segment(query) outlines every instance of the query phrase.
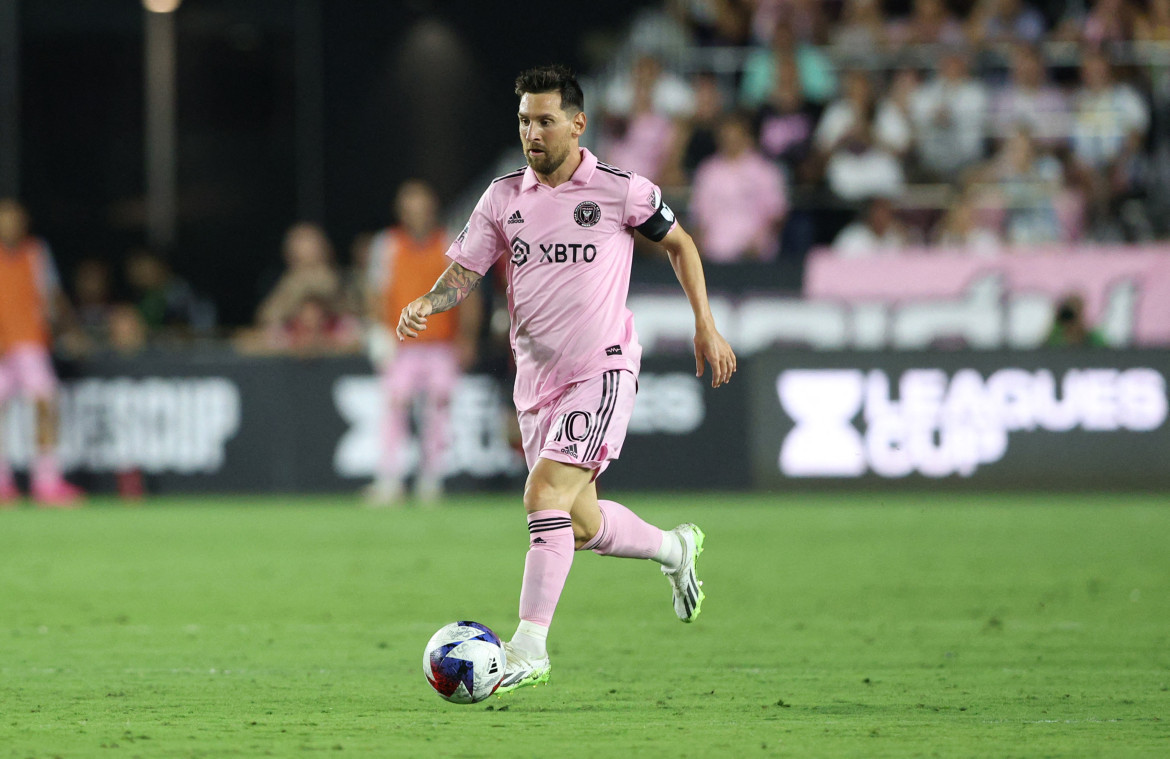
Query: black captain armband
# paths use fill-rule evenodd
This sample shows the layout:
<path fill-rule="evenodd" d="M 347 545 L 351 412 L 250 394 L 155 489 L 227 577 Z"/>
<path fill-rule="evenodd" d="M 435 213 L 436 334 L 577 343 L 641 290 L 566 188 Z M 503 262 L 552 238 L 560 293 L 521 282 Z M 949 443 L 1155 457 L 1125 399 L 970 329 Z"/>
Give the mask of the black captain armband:
<path fill-rule="evenodd" d="M 660 242 L 667 234 L 675 223 L 675 215 L 668 205 L 660 198 L 656 192 L 654 197 L 656 208 L 655 212 L 644 222 L 636 228 L 642 235 L 654 242 Z"/>

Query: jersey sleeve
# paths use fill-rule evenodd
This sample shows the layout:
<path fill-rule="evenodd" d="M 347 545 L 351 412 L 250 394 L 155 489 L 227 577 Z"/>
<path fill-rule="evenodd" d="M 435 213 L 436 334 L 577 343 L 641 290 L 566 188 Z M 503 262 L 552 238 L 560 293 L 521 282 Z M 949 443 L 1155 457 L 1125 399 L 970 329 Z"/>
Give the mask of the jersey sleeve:
<path fill-rule="evenodd" d="M 655 242 L 661 241 L 677 223 L 674 213 L 664 201 L 659 187 L 644 177 L 634 174 L 631 179 L 627 196 L 624 220 L 628 226 L 638 230 L 642 235 Z"/>
<path fill-rule="evenodd" d="M 489 187 L 481 197 L 462 231 L 448 249 L 446 255 L 454 262 L 481 275 L 485 275 L 492 265 L 508 247 L 495 220 L 491 202 L 492 187 Z"/>

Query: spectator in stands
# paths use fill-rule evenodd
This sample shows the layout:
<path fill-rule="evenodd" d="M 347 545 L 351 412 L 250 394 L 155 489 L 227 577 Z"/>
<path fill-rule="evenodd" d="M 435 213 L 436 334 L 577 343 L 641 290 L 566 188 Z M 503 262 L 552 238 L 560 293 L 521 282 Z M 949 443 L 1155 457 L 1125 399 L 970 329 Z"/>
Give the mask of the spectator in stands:
<path fill-rule="evenodd" d="M 744 46 L 750 41 L 753 4 L 753 0 L 706 0 L 702 2 L 689 2 L 679 0 L 679 4 L 685 8 L 685 14 L 695 40 L 701 46 Z"/>
<path fill-rule="evenodd" d="M 897 47 L 911 45 L 942 45 L 950 47 L 964 44 L 964 33 L 962 25 L 950 12 L 942 0 L 914 0 L 910 17 L 889 24 L 887 33 L 891 44 Z"/>
<path fill-rule="evenodd" d="M 142 316 L 141 311 L 132 303 L 118 303 L 110 307 L 106 325 L 106 345 L 117 356 L 128 357 L 140 355 L 148 346 L 148 327 Z"/>
<path fill-rule="evenodd" d="M 1098 50 L 1104 45 L 1132 41 L 1140 21 L 1141 14 L 1137 6 L 1129 0 L 1095 0 L 1086 14 L 1084 2 L 1067 3 L 1065 16 L 1061 21 L 1055 37 L 1060 40 L 1083 42 Z"/>
<path fill-rule="evenodd" d="M 1136 160 L 1149 125 L 1149 111 L 1143 98 L 1127 84 L 1114 81 L 1111 65 L 1101 53 L 1089 52 L 1084 56 L 1081 66 L 1081 85 L 1074 94 L 1071 141 L 1074 158 L 1092 170 L 1106 174 L 1115 192 L 1120 192 L 1131 187 L 1136 177 Z"/>
<path fill-rule="evenodd" d="M 979 0 L 968 19 L 968 32 L 971 42 L 978 46 L 1019 42 L 1034 44 L 1042 41 L 1047 29 L 1047 23 L 1042 13 L 1033 6 L 1024 0 Z"/>
<path fill-rule="evenodd" d="M 367 301 L 367 275 L 369 268 L 370 247 L 374 237 L 372 233 L 364 232 L 356 235 L 350 246 L 349 265 L 340 271 L 341 291 L 341 312 L 363 319 L 369 312 L 370 305 Z"/>
<path fill-rule="evenodd" d="M 607 117 L 627 118 L 634 112 L 639 96 L 649 101 L 652 110 L 673 119 L 688 117 L 695 109 L 695 96 L 689 83 L 682 77 L 672 72 L 664 70 L 659 59 L 651 55 L 641 55 L 634 62 L 629 71 L 618 76 L 606 86 L 604 96 L 604 110 Z"/>
<path fill-rule="evenodd" d="M 371 505 L 395 505 L 402 497 L 405 472 L 404 452 L 411 413 L 416 398 L 422 398 L 424 407 L 420 421 L 421 457 L 413 489 L 423 503 L 435 502 L 442 494 L 451 398 L 460 375 L 474 364 L 482 312 L 478 295 L 457 310 L 432 315 L 417 339 L 401 345 L 389 337 L 390 350 L 375 358 L 380 368 L 383 415 L 381 446 L 376 478 L 365 494 Z M 370 315 L 385 332 L 392 335 L 401 312 L 419 292 L 425 292 L 450 264 L 445 254 L 450 241 L 439 222 L 439 201 L 429 184 L 414 179 L 403 184 L 396 195 L 395 210 L 399 225 L 380 232 L 372 241 L 368 277 Z"/>
<path fill-rule="evenodd" d="M 1003 244 L 998 234 L 988 226 L 980 223 L 980 214 L 972 195 L 968 192 L 951 205 L 942 219 L 932 231 L 931 239 L 934 245 L 952 251 L 962 252 L 980 256 L 995 256 L 1002 250 Z"/>
<path fill-rule="evenodd" d="M 23 205 L 12 199 L 0 199 L 0 422 L 7 402 L 19 395 L 29 398 L 34 404 L 36 420 L 36 452 L 31 475 L 31 494 L 41 507 L 66 508 L 79 505 L 84 493 L 64 480 L 58 454 L 57 380 L 50 357 L 51 323 L 73 329 L 73 313 L 61 289 L 49 248 L 44 241 L 30 234 L 28 217 Z M 0 449 L 0 507 L 12 505 L 19 495 L 9 463 Z"/>
<path fill-rule="evenodd" d="M 909 243 L 905 229 L 896 218 L 893 204 L 889 198 L 875 197 L 870 200 L 861 218 L 844 228 L 837 236 L 832 246 L 837 255 L 847 258 L 860 258 L 881 255 L 896 254 L 905 250 Z"/>
<path fill-rule="evenodd" d="M 149 330 L 163 329 L 180 331 L 209 332 L 214 329 L 216 319 L 214 305 L 198 296 L 188 282 L 176 275 L 167 263 L 156 254 L 144 249 L 137 249 L 130 253 L 125 263 L 126 280 L 133 294 L 135 302 Z"/>
<path fill-rule="evenodd" d="M 1010 243 L 1018 245 L 1033 245 L 1056 242 L 1062 240 L 1062 228 L 1056 207 L 1064 190 L 1063 165 L 1051 155 L 1038 153 L 1035 143 L 1027 129 L 1022 127 L 1017 129 L 985 167 L 976 173 L 980 181 L 992 183 L 1004 212 L 1005 236 Z"/>
<path fill-rule="evenodd" d="M 689 185 L 700 163 L 717 151 L 716 136 L 719 121 L 724 112 L 724 98 L 716 75 L 701 72 L 692 79 L 694 98 L 694 111 L 689 118 L 676 122 L 673 141 L 662 177 L 662 184 L 666 186 Z"/>
<path fill-rule="evenodd" d="M 1088 235 L 1098 241 L 1117 241 L 1129 239 L 1144 239 L 1150 235 L 1150 221 L 1143 203 L 1137 200 L 1148 168 L 1141 151 L 1150 122 L 1150 112 L 1143 98 L 1130 85 L 1115 81 L 1108 61 L 1099 53 L 1090 50 L 1081 60 L 1081 85 L 1073 96 L 1071 175 L 1075 184 L 1081 187 L 1088 204 Z"/>
<path fill-rule="evenodd" d="M 836 93 L 837 83 L 833 65 L 821 50 L 807 43 L 797 42 L 790 21 L 785 16 L 775 27 L 769 48 L 753 51 L 745 61 L 739 96 L 740 105 L 753 110 L 764 103 L 774 88 L 776 79 L 781 76 L 789 76 L 794 72 L 799 76 L 801 90 L 806 100 L 816 104 L 824 104 Z"/>
<path fill-rule="evenodd" d="M 281 326 L 296 313 L 307 295 L 320 296 L 333 305 L 335 311 L 340 297 L 340 279 L 334 265 L 332 247 L 322 229 L 314 224 L 301 222 L 288 229 L 284 239 L 283 250 L 285 270 L 258 310 L 257 321 L 262 328 Z"/>
<path fill-rule="evenodd" d="M 824 113 L 813 137 L 819 161 L 825 165 L 825 176 L 830 189 L 837 197 L 846 200 L 861 200 L 876 196 L 892 197 L 901 194 L 906 183 L 900 157 L 909 146 L 910 130 L 903 113 L 892 100 L 874 101 L 872 85 L 866 72 L 854 69 L 846 77 L 843 98 L 833 103 Z"/>
<path fill-rule="evenodd" d="M 670 147 L 675 139 L 674 114 L 685 116 L 693 107 L 693 100 L 687 87 L 687 103 L 671 102 L 662 98 L 673 112 L 665 107 L 659 108 L 659 93 L 664 91 L 658 86 L 662 79 L 662 70 L 657 60 L 651 57 L 641 57 L 633 68 L 631 99 L 627 111 L 621 115 L 607 115 L 605 122 L 605 137 L 601 153 L 605 161 L 621 168 L 644 176 L 658 183 L 669 160 Z M 619 106 L 626 107 L 625 103 L 619 102 Z"/>
<path fill-rule="evenodd" d="M 1070 129 L 1068 100 L 1062 91 L 1049 82 L 1043 61 L 1037 48 L 1021 44 L 1012 49 L 1010 82 L 1001 88 L 994 97 L 991 121 L 993 135 L 999 139 L 1006 139 L 1021 126 L 1027 127 L 1037 142 L 1043 147 L 1050 148 L 1067 141 Z"/>
<path fill-rule="evenodd" d="M 778 77 L 768 98 L 756 113 L 755 124 L 761 151 L 782 169 L 789 185 L 809 183 L 812 179 L 813 168 L 809 160 L 812 154 L 813 136 L 816 125 L 816 108 L 805 101 L 798 78 L 794 71 L 788 70 Z M 792 62 L 785 62 L 782 66 L 790 67 Z"/>
<path fill-rule="evenodd" d="M 880 0 L 847 0 L 842 12 L 841 21 L 835 25 L 831 34 L 831 42 L 839 50 L 848 55 L 871 55 L 884 50 L 888 42 L 886 23 Z"/>
<path fill-rule="evenodd" d="M 306 292 L 290 317 L 280 324 L 269 327 L 266 331 L 266 343 L 260 352 L 285 354 L 306 358 L 322 356 L 358 353 L 362 346 L 362 332 L 360 320 L 338 310 L 336 299 L 312 292 Z"/>
<path fill-rule="evenodd" d="M 786 18 L 791 22 L 793 32 L 798 40 L 814 44 L 822 44 L 829 39 L 829 21 L 824 0 L 752 0 L 755 6 L 752 16 L 752 32 L 753 42 L 766 45 L 771 38 L 777 23 Z"/>
<path fill-rule="evenodd" d="M 836 100 L 826 108 L 817 126 L 815 140 L 817 149 L 826 155 L 833 153 L 845 142 L 853 138 L 856 129 L 867 113 L 873 112 L 873 138 L 875 146 L 900 159 L 906 154 L 911 145 L 911 126 L 906 116 L 894 101 L 886 98 L 877 103 L 870 76 L 865 70 L 853 69 L 845 75 L 843 97 Z"/>
<path fill-rule="evenodd" d="M 1138 18 L 1135 28 L 1135 39 L 1145 42 L 1155 42 L 1170 43 L 1170 0 L 1149 0 L 1147 13 Z"/>
<path fill-rule="evenodd" d="M 754 142 L 750 118 L 741 112 L 724 116 L 718 131 L 718 153 L 702 163 L 696 173 L 689 210 L 700 248 L 707 260 L 720 263 L 739 261 L 773 261 L 779 249 L 779 234 L 789 207 L 783 179 L 779 169 L 759 152 Z"/>
<path fill-rule="evenodd" d="M 109 317 L 112 307 L 112 286 L 110 268 L 106 261 L 90 257 L 79 262 L 74 271 L 72 289 L 77 305 L 76 313 L 79 327 L 83 330 L 90 341 L 99 343 L 105 340 Z"/>
<path fill-rule="evenodd" d="M 988 96 L 983 84 L 969 75 L 967 57 L 962 51 L 950 50 L 942 56 L 937 76 L 914 92 L 911 103 L 911 113 L 916 136 L 916 150 L 920 168 L 927 179 L 934 181 L 952 180 L 959 172 L 983 159 L 987 128 L 986 120 Z"/>
<path fill-rule="evenodd" d="M 1051 347 L 1104 347 L 1106 343 L 1102 334 L 1087 323 L 1084 312 L 1084 302 L 1079 294 L 1069 294 L 1060 300 L 1056 307 L 1051 328 L 1045 344 Z"/>

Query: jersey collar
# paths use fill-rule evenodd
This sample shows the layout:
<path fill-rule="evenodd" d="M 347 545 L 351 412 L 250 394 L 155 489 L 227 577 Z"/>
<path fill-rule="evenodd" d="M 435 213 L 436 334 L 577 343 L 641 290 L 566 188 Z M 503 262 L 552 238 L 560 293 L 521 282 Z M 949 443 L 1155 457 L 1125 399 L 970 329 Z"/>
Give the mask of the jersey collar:
<path fill-rule="evenodd" d="M 585 147 L 580 148 L 581 162 L 567 184 L 578 184 L 583 185 L 589 182 L 597 169 L 598 159 Z M 540 184 L 538 178 L 531 167 L 527 167 L 522 181 L 521 192 L 526 192 Z"/>

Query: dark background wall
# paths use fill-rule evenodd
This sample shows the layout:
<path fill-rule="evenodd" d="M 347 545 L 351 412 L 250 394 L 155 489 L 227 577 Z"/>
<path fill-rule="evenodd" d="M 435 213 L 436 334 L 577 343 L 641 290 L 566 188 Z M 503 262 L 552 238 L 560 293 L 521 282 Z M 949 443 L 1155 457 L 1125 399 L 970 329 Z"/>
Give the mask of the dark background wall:
<path fill-rule="evenodd" d="M 390 195 L 401 180 L 416 175 L 433 181 L 448 200 L 484 171 L 514 138 L 512 80 L 523 67 L 554 60 L 585 68 L 583 42 L 603 34 L 612 37 L 646 0 L 598 0 L 587 5 L 548 3 L 535 7 L 471 0 L 366 2 L 362 0 L 186 0 L 177 11 L 178 235 L 170 256 L 177 270 L 217 301 L 223 322 L 248 322 L 268 271 L 277 265 L 282 231 L 303 214 L 325 224 L 343 260 L 353 235 L 388 223 Z M 144 10 L 131 0 L 19 0 L 21 195 L 31 210 L 35 229 L 50 241 L 66 278 L 79 259 L 95 255 L 115 262 L 144 239 Z M 298 165 L 308 149 L 313 199 L 306 200 Z M 297 129 L 306 118 L 319 130 L 307 137 Z"/>

